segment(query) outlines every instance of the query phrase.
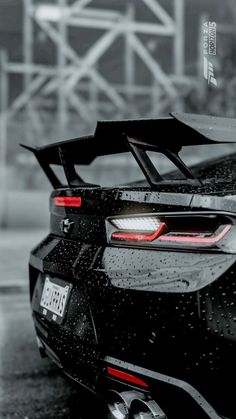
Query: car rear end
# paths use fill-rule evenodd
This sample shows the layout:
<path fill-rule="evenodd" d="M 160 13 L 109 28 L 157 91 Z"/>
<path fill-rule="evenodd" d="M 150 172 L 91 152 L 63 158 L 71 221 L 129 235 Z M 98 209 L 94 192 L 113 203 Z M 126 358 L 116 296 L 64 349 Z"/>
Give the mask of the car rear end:
<path fill-rule="evenodd" d="M 156 147 L 150 139 L 147 123 L 124 123 L 119 133 L 119 143 L 114 142 L 118 133 L 116 123 L 106 123 L 96 131 L 94 138 L 62 143 L 33 151 L 54 187 L 50 200 L 50 233 L 30 254 L 30 290 L 32 311 L 39 347 L 43 355 L 48 355 L 68 376 L 106 399 L 113 417 L 120 418 L 178 417 L 185 418 L 236 418 L 235 413 L 232 380 L 235 376 L 235 295 L 236 227 L 235 223 L 236 203 L 232 190 L 203 182 L 190 171 L 178 157 L 179 146 L 215 142 L 205 134 L 205 118 L 196 125 L 192 121 L 183 116 L 155 122 L 157 127 L 161 124 L 174 135 L 177 128 L 184 139 L 174 148 L 169 144 L 158 149 L 174 162 L 185 178 L 168 182 L 155 171 L 145 150 Z M 147 179 L 147 183 L 104 187 L 83 182 L 75 172 L 75 163 L 89 164 L 96 156 L 127 151 L 131 151 Z M 51 164 L 62 165 L 69 185 L 59 184 Z M 203 127 L 200 133 L 196 130 L 201 122 Z M 110 141 L 112 130 L 115 137 Z M 156 126 L 152 120 L 151 129 Z"/>

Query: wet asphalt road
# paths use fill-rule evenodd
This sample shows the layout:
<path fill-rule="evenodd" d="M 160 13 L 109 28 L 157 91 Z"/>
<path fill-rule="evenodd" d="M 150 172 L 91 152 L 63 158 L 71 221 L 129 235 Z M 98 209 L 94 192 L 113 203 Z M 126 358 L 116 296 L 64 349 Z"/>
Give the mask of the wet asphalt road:
<path fill-rule="evenodd" d="M 59 370 L 47 359 L 42 359 L 39 354 L 36 343 L 33 325 L 31 318 L 28 296 L 28 289 L 27 268 L 29 251 L 41 238 L 45 234 L 41 232 L 30 232 L 22 236 L 22 232 L 1 232 L 0 237 L 0 419 L 88 419 L 92 418 L 101 419 L 108 419 L 109 417 L 102 404 L 97 404 L 97 400 L 77 387 L 62 376 Z"/>

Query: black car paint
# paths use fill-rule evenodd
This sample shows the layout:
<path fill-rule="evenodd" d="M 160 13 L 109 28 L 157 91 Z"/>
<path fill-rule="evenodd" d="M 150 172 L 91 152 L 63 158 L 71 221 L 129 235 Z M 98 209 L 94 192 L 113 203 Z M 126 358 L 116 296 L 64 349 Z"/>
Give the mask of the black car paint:
<path fill-rule="evenodd" d="M 182 146 L 230 143 L 235 142 L 236 120 L 197 115 L 172 114 L 171 118 L 162 118 L 157 120 L 121 121 L 104 121 L 98 123 L 94 136 L 66 141 L 38 148 L 25 147 L 32 150 L 54 189 L 50 202 L 51 218 L 49 235 L 32 251 L 30 259 L 30 290 L 34 323 L 45 353 L 53 359 L 67 375 L 101 396 L 110 388 L 123 390 L 138 387 L 108 375 L 107 367 L 115 367 L 123 371 L 128 371 L 144 380 L 148 385 L 147 396 L 157 400 L 169 419 L 236 418 L 233 381 L 236 375 L 235 360 L 236 290 L 235 276 L 236 248 L 235 231 L 236 227 L 235 154 L 188 168 L 179 156 Z M 157 242 L 150 246 L 131 243 L 114 243 L 110 240 L 109 217 L 151 214 L 167 214 L 172 215 L 180 213 L 186 217 L 190 214 L 213 215 L 225 220 L 231 225 L 229 233 L 218 243 L 208 247 L 188 246 L 160 246 Z M 89 164 L 98 156 L 131 151 L 147 181 L 109 188 L 88 184 L 75 171 L 75 164 Z M 72 287 L 64 321 L 60 326 L 41 314 L 39 307 L 45 275 L 49 275 L 57 281 L 66 280 Z M 175 172 L 170 173 L 169 180 L 161 176 L 148 157 L 147 150 L 153 150 L 163 154 L 172 161 L 182 174 L 178 180 Z M 54 196 L 80 197 L 83 202 L 79 209 L 54 206 Z M 68 186 L 63 185 L 52 170 L 52 164 L 60 165 L 64 170 Z M 68 232 L 61 227 L 65 219 L 72 223 Z"/>
<path fill-rule="evenodd" d="M 236 254 L 217 249 L 207 251 L 130 248 L 126 246 L 114 246 L 107 243 L 106 228 L 106 218 L 111 215 L 164 212 L 214 211 L 227 212 L 235 223 L 236 205 L 234 198 L 197 194 L 164 193 L 135 188 L 94 189 L 88 188 L 63 189 L 52 192 L 51 203 L 51 230 L 49 236 L 32 251 L 30 261 L 32 308 L 37 334 L 54 353 L 54 358 L 67 374 L 97 392 L 106 384 L 115 387 L 122 385 L 106 377 L 105 369 L 107 356 L 176 378 L 192 385 L 204 396 L 213 407 L 213 416 L 207 415 L 185 391 L 148 377 L 152 394 L 160 401 L 170 418 L 180 417 L 173 412 L 181 411 L 181 417 L 215 417 L 214 409 L 224 416 L 235 418 L 233 389 L 229 380 L 235 376 L 235 315 L 236 299 L 235 270 Z M 46 320 L 38 311 L 45 273 L 68 280 L 73 286 L 65 322 L 60 327 Z M 53 196 L 62 194 L 82 197 L 83 207 L 76 209 L 54 207 Z M 68 235 L 61 231 L 60 222 L 66 217 L 75 222 L 74 229 Z M 183 412 L 183 402 L 187 408 Z"/>

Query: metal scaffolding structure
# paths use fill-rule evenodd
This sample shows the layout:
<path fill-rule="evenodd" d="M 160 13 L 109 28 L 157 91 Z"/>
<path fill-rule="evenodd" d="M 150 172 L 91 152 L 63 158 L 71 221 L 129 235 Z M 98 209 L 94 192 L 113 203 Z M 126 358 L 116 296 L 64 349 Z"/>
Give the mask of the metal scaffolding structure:
<path fill-rule="evenodd" d="M 61 139 L 84 134 L 93 131 L 97 119 L 109 119 L 143 117 L 156 117 L 171 110 L 184 108 L 184 96 L 199 83 L 197 77 L 186 76 L 185 71 L 184 43 L 185 33 L 185 0 L 170 0 L 171 9 L 164 8 L 162 0 L 131 0 L 123 2 L 113 2 L 97 0 L 61 0 L 44 2 L 37 0 L 23 0 L 23 59 L 20 63 L 9 60 L 5 51 L 0 53 L 0 94 L 1 114 L 0 149 L 1 191 L 6 191 L 6 169 L 7 151 L 16 132 L 20 141 L 42 144 L 49 139 Z M 166 68 L 160 62 L 159 42 L 166 40 L 168 47 L 168 56 Z M 22 86 L 21 92 L 10 94 L 11 80 L 17 76 Z M 40 47 L 47 45 L 46 60 L 41 61 Z M 9 133 L 11 126 L 15 127 L 14 133 Z"/>
<path fill-rule="evenodd" d="M 93 131 L 97 119 L 109 119 L 143 117 L 156 117 L 171 110 L 184 108 L 184 95 L 198 83 L 197 79 L 185 76 L 184 37 L 185 33 L 185 0 L 170 0 L 171 9 L 167 10 L 163 5 L 162 0 L 131 0 L 123 2 L 113 2 L 97 0 L 58 0 L 54 1 L 22 0 L 23 16 L 22 62 L 15 62 L 8 58 L 6 51 L 0 52 L 0 172 L 1 192 L 5 196 L 7 176 L 7 160 L 9 164 L 9 148 L 22 140 L 29 143 L 42 144 L 50 139 L 54 140 L 76 136 Z M 160 63 L 159 42 L 167 41 L 168 49 L 167 69 Z M 21 89 L 19 93 L 11 89 L 12 81 L 16 76 Z M 40 53 L 40 47 L 44 47 L 44 55 Z"/>
<path fill-rule="evenodd" d="M 24 6 L 23 39 L 23 62 L 10 62 L 3 53 L 1 60 L 1 71 L 4 87 L 1 93 L 2 110 L 7 110 L 7 120 L 11 121 L 21 112 L 21 122 L 26 122 L 29 141 L 34 131 L 34 138 L 43 138 L 45 134 L 47 108 L 56 112 L 55 127 L 61 138 L 73 124 L 71 118 L 77 121 L 78 131 L 90 131 L 98 118 L 140 117 L 155 116 L 165 113 L 166 109 L 183 106 L 183 95 L 196 81 L 184 75 L 184 0 L 173 0 L 172 15 L 163 8 L 158 0 L 145 0 L 125 2 L 124 9 L 100 8 L 97 0 L 77 0 L 72 3 L 67 0 L 59 0 L 55 3 L 43 3 L 36 0 L 23 0 Z M 56 63 L 49 64 L 35 63 L 35 34 L 40 32 L 54 45 L 56 53 Z M 114 83 L 100 67 L 100 62 L 105 61 L 107 55 L 119 39 L 123 39 L 115 61 L 123 63 L 124 69 L 119 63 L 120 79 Z M 172 44 L 171 51 L 173 62 L 171 71 L 164 70 L 159 61 L 157 52 L 152 53 L 153 44 L 161 37 L 169 39 Z M 9 101 L 7 85 L 12 75 L 23 76 L 23 86 L 21 94 Z M 88 30 L 86 41 L 88 45 L 84 54 L 80 55 L 79 49 L 71 45 L 70 30 L 77 31 L 78 45 L 83 43 L 84 30 Z M 141 21 L 136 9 L 141 2 L 151 16 L 150 21 Z M 148 80 L 140 83 L 137 79 L 137 59 L 146 70 Z"/>

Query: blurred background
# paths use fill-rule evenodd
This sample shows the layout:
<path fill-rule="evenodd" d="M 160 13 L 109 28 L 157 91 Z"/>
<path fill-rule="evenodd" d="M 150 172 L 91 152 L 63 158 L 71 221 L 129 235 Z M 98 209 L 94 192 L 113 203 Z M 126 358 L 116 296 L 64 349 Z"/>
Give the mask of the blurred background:
<path fill-rule="evenodd" d="M 167 114 L 171 111 L 182 111 L 234 117 L 236 112 L 236 0 L 225 0 L 223 6 L 221 0 L 56 0 L 0 0 L 0 193 L 0 227 L 42 227 L 47 225 L 48 195 L 50 188 L 44 175 L 31 154 L 19 148 L 19 143 L 38 146 L 54 141 L 76 137 L 94 132 L 96 120 L 127 118 L 153 118 Z M 203 76 L 203 25 L 204 21 L 215 21 L 217 25 L 217 55 L 212 57 L 218 87 L 209 85 Z M 102 165 L 118 170 L 136 164 L 124 158 L 117 159 L 108 158 Z M 101 168 L 98 163 L 96 176 L 101 177 Z"/>

